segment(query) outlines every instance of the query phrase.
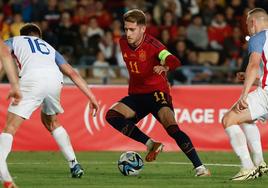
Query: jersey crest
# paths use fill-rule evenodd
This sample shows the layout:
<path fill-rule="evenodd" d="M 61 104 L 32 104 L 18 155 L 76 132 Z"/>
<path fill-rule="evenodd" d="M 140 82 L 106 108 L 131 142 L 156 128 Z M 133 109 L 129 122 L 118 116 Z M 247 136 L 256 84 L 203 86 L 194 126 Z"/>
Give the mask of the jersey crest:
<path fill-rule="evenodd" d="M 146 60 L 146 51 L 142 49 L 142 50 L 139 51 L 139 60 L 143 62 L 144 61 Z"/>

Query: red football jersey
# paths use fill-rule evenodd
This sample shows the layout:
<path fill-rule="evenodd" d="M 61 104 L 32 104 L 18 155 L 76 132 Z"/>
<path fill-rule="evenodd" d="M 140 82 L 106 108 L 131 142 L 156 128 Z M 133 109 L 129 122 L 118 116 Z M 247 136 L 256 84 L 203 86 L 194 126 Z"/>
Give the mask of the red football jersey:
<path fill-rule="evenodd" d="M 160 64 L 160 60 L 158 56 L 161 51 L 167 48 L 163 44 L 153 37 L 145 33 L 143 40 L 139 46 L 134 49 L 134 48 L 129 45 L 127 41 L 126 36 L 123 36 L 120 40 L 120 45 L 122 53 L 123 58 L 126 64 L 130 77 L 128 90 L 129 94 L 139 94 L 150 93 L 158 90 L 169 94 L 169 87 L 167 78 L 164 73 L 160 75 L 153 72 L 153 67 Z"/>

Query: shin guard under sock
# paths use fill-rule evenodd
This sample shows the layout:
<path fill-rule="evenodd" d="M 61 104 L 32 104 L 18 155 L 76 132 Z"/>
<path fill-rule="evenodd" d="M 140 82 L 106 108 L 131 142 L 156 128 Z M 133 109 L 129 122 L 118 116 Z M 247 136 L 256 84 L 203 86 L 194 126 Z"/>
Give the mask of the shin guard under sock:
<path fill-rule="evenodd" d="M 175 140 L 177 144 L 180 148 L 191 161 L 193 164 L 195 168 L 201 166 L 202 164 L 201 160 L 200 160 L 196 151 L 190 139 L 184 132 L 179 129 L 178 125 L 170 125 L 166 130 L 169 135 Z"/>
<path fill-rule="evenodd" d="M 111 125 L 113 127 L 123 134 L 135 140 L 144 144 L 148 141 L 149 137 L 142 132 L 133 122 L 127 119 L 120 113 L 114 110 L 109 110 L 106 115 L 106 119 Z"/>

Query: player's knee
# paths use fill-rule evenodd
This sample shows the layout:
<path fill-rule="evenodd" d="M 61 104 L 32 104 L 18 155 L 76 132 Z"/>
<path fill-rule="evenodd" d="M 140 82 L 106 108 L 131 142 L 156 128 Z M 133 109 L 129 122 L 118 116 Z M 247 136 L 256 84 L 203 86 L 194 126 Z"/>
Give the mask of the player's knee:
<path fill-rule="evenodd" d="M 46 122 L 44 123 L 43 121 L 43 124 L 49 132 L 51 132 L 57 128 L 58 126 L 58 124 L 54 122 L 50 121 L 51 122 Z"/>
<path fill-rule="evenodd" d="M 225 115 L 222 117 L 222 118 L 221 122 L 224 128 L 225 128 L 227 120 L 225 119 L 227 119 Z"/>
<path fill-rule="evenodd" d="M 224 128 L 226 128 L 234 124 L 237 124 L 230 115 L 231 114 L 227 113 L 223 116 L 222 120 L 222 124 Z"/>
<path fill-rule="evenodd" d="M 114 128 L 125 135 L 129 136 L 130 135 L 131 135 L 134 129 L 135 125 L 135 123 L 128 119 L 126 119 L 124 115 L 119 112 L 115 111 L 117 110 L 110 109 L 107 113 L 106 115 L 106 119 L 109 124 Z"/>
<path fill-rule="evenodd" d="M 105 117 L 107 122 L 113 126 L 113 127 L 117 126 L 117 121 L 123 118 L 124 119 L 126 118 L 120 113 L 112 109 L 109 109 L 111 110 L 107 110 L 109 111 L 107 112 Z"/>
<path fill-rule="evenodd" d="M 57 128 L 58 126 L 59 128 L 59 125 L 58 121 L 56 117 L 54 118 L 50 116 L 42 115 L 41 120 L 46 129 L 50 132 L 51 132 Z"/>
<path fill-rule="evenodd" d="M 15 127 L 11 126 L 8 126 L 4 127 L 4 128 L 2 132 L 5 133 L 12 134 L 10 135 L 15 136 L 15 134 L 17 130 Z"/>
<path fill-rule="evenodd" d="M 169 108 L 171 107 L 164 106 L 166 107 L 162 107 L 159 111 L 157 115 L 159 120 L 160 120 L 162 125 L 164 125 L 164 127 L 168 127 L 170 125 L 176 125 L 177 123 L 174 117 L 173 111 Z"/>

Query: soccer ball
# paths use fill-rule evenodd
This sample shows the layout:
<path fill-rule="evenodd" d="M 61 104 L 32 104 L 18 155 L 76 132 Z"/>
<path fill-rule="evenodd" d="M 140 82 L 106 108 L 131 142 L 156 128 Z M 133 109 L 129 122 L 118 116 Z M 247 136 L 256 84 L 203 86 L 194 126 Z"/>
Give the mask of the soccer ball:
<path fill-rule="evenodd" d="M 144 165 L 143 161 L 141 157 L 137 152 L 132 151 L 128 151 L 122 154 L 121 155 L 118 161 L 118 166 L 119 170 L 123 175 L 128 176 L 138 175 L 142 169 Z"/>

